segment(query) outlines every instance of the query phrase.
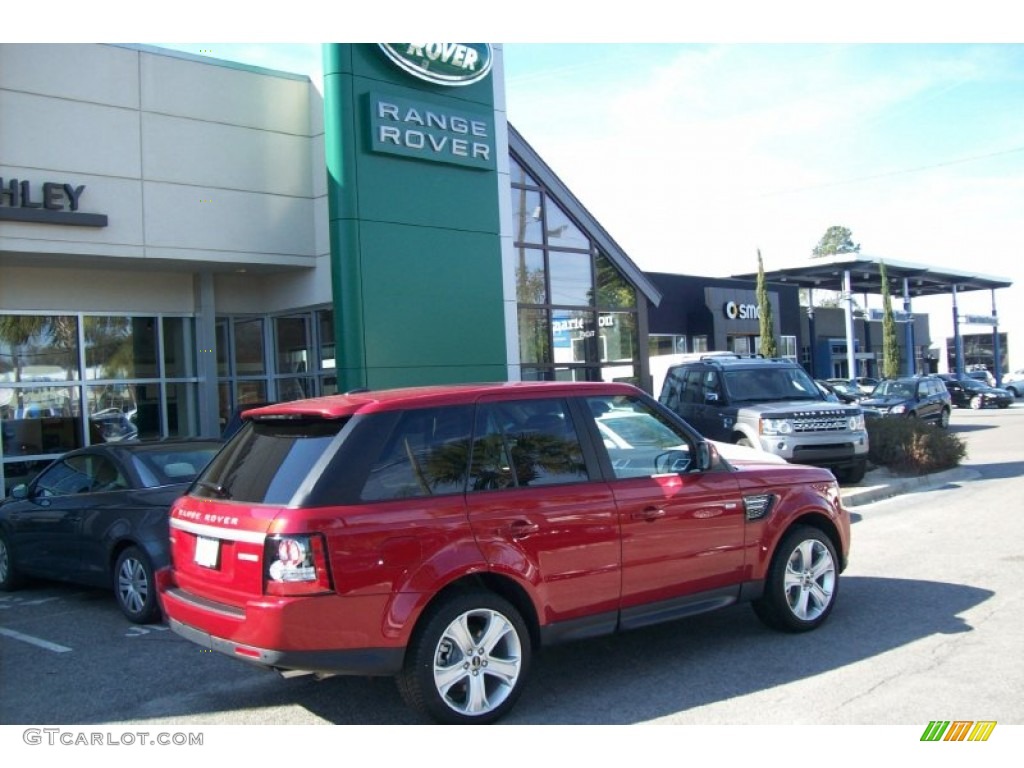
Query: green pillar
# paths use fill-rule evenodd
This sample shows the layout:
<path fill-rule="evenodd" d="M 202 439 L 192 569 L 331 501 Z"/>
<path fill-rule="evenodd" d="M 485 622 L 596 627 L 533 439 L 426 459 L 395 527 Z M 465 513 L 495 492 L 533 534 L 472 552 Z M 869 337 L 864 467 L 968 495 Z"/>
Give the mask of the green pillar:
<path fill-rule="evenodd" d="M 376 44 L 327 44 L 324 49 L 325 152 L 327 171 L 338 390 L 468 381 L 499 381 L 507 378 L 502 276 L 497 152 L 506 150 L 497 138 L 504 116 L 494 110 L 494 86 L 491 75 L 472 84 L 455 87 L 423 81 L 399 66 Z M 459 44 L 426 44 L 431 52 L 456 51 Z M 389 44 L 402 51 L 411 44 Z"/>

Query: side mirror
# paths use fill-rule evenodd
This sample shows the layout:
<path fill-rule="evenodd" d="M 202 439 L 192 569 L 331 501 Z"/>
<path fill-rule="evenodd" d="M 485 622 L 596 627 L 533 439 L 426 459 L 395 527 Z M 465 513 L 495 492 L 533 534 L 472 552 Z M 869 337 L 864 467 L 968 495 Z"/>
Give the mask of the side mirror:
<path fill-rule="evenodd" d="M 715 392 L 706 392 L 705 395 L 705 403 L 710 404 L 716 404 L 719 400 L 719 394 Z"/>
<path fill-rule="evenodd" d="M 12 490 L 10 495 L 14 499 L 22 500 L 28 498 L 28 485 L 23 483 L 15 486 Z"/>
<path fill-rule="evenodd" d="M 713 463 L 713 458 L 715 454 L 715 448 L 709 443 L 703 440 L 697 443 L 696 450 L 696 469 L 701 472 L 708 471 L 711 467 Z"/>

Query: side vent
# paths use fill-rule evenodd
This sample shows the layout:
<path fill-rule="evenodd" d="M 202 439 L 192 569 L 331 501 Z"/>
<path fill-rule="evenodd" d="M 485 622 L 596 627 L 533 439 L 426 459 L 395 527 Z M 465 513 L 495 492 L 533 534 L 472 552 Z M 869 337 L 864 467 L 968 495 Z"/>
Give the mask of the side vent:
<path fill-rule="evenodd" d="M 769 513 L 775 498 L 773 494 L 758 494 L 743 497 L 746 517 L 749 520 L 757 520 L 766 517 Z"/>

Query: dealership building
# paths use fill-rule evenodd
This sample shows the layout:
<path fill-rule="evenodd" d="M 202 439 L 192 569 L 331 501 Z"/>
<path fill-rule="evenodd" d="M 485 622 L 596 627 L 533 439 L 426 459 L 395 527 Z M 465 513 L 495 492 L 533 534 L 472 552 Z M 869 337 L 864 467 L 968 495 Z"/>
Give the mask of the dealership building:
<path fill-rule="evenodd" d="M 651 390 L 671 356 L 708 350 L 758 351 L 755 281 L 643 273 L 506 118 L 501 47 L 477 43 L 325 45 L 323 93 L 306 77 L 145 46 L 3 44 L 0 52 L 0 497 L 64 451 L 99 441 L 139 437 L 217 435 L 233 411 L 248 404 L 375 388 L 435 383 L 540 379 L 628 381 Z M 832 349 L 838 368 L 815 360 L 815 348 L 833 341 L 831 325 L 812 333 L 794 285 L 770 286 L 780 352 L 820 374 L 844 375 L 844 350 Z M 858 342 L 865 360 L 874 359 L 881 333 Z"/>

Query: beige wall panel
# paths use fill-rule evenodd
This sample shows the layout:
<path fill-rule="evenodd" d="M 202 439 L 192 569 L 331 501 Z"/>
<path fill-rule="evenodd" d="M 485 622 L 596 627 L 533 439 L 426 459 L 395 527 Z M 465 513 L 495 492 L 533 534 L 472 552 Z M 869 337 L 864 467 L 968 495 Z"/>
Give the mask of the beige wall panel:
<path fill-rule="evenodd" d="M 0 87 L 37 94 L 120 107 L 138 108 L 139 98 L 138 56 L 137 52 L 110 46 L 83 44 L 0 44 Z"/>
<path fill-rule="evenodd" d="M 134 177 L 140 176 L 139 113 L 130 110 L 26 94 L 12 91 L 0 91 L 0 159 L 36 169 L 59 169 L 61 174 L 84 173 Z"/>
<path fill-rule="evenodd" d="M 153 182 L 145 182 L 144 187 L 145 240 L 148 246 L 183 249 L 182 257 L 187 258 L 189 249 L 224 251 L 226 255 L 243 253 L 278 254 L 284 256 L 314 256 L 314 248 L 312 200 L 307 199 Z"/>
<path fill-rule="evenodd" d="M 267 76 L 228 67 L 216 66 L 165 56 L 141 53 L 141 68 L 142 108 L 147 111 L 307 136 L 311 134 L 309 122 L 309 101 L 311 89 L 308 78 L 294 79 Z"/>
<path fill-rule="evenodd" d="M 48 269 L 25 267 L 2 267 L 4 279 L 0 281 L 0 305 L 5 311 L 84 312 L 153 313 L 161 312 L 190 313 L 194 311 L 192 276 L 186 273 L 130 272 L 121 270 L 79 269 Z"/>
<path fill-rule="evenodd" d="M 312 138 L 156 114 L 144 113 L 142 123 L 143 166 L 148 181 L 168 181 L 203 186 L 309 197 L 312 193 L 311 150 Z"/>

